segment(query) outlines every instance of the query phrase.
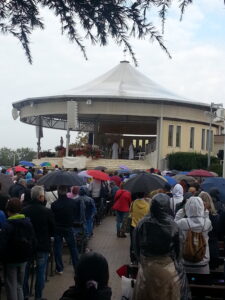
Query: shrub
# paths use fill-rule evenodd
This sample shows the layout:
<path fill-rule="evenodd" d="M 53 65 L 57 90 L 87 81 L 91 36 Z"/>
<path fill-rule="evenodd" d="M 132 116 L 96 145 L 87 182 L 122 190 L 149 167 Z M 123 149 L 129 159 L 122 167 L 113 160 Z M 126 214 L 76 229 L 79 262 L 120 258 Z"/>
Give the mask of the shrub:
<path fill-rule="evenodd" d="M 168 167 L 170 170 L 174 169 L 182 171 L 183 170 L 202 169 L 207 169 L 207 163 L 208 157 L 207 159 L 207 154 L 203 154 L 194 152 L 175 152 L 177 153 L 172 153 L 167 155 L 168 163 Z M 212 165 L 217 164 L 219 164 L 219 161 L 217 157 L 212 156 L 211 159 L 211 163 Z"/>
<path fill-rule="evenodd" d="M 209 169 L 209 171 L 210 171 L 214 172 L 218 174 L 218 176 L 222 176 L 223 169 L 223 165 L 221 164 L 217 164 L 219 163 L 215 164 L 212 164 Z"/>

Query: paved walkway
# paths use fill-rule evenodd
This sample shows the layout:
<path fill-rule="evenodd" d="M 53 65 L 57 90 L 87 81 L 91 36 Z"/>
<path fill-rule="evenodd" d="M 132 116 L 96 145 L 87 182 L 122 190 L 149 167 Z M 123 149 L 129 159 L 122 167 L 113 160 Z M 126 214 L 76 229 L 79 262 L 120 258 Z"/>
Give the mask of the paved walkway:
<path fill-rule="evenodd" d="M 111 300 L 119 300 L 121 296 L 121 284 L 120 279 L 116 273 L 117 269 L 124 264 L 129 263 L 129 237 L 121 239 L 116 237 L 115 221 L 115 217 L 108 217 L 103 220 L 101 225 L 95 228 L 93 237 L 90 241 L 88 247 L 94 251 L 98 252 L 104 255 L 109 263 L 110 275 L 109 285 L 112 289 L 113 295 Z M 70 263 L 70 257 L 66 248 L 64 256 L 63 255 L 65 267 L 63 275 L 54 275 L 53 277 L 49 277 L 45 287 L 44 294 L 43 296 L 49 300 L 58 300 L 62 295 L 65 290 L 70 286 L 74 284 L 73 277 L 73 269 Z M 3 294 L 1 299 L 5 300 L 6 298 L 4 294 L 4 287 L 3 290 Z M 33 297 L 29 298 L 33 300 Z"/>

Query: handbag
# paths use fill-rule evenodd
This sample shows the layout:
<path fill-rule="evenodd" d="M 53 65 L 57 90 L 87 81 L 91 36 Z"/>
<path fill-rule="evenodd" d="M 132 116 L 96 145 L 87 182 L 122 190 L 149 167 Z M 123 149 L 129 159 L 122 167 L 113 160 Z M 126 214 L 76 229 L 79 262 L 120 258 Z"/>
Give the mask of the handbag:
<path fill-rule="evenodd" d="M 135 279 L 124 277 L 126 276 L 122 276 L 121 280 L 122 294 L 121 300 L 132 300 L 134 288 L 136 281 Z"/>

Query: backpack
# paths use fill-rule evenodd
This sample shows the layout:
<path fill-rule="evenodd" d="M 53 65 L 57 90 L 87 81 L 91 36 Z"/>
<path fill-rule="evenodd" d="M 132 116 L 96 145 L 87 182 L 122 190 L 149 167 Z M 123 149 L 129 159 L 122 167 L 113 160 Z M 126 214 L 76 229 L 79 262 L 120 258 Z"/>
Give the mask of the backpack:
<path fill-rule="evenodd" d="M 101 183 L 100 196 L 102 198 L 107 199 L 109 195 L 109 188 L 107 183 L 102 181 Z"/>
<path fill-rule="evenodd" d="M 7 260 L 13 263 L 20 263 L 28 261 L 32 259 L 34 255 L 35 251 L 35 239 L 33 229 L 31 224 L 23 224 L 19 223 L 21 224 L 13 224 L 13 231 L 9 241 L 9 247 L 7 253 L 5 253 L 6 259 Z M 12 255 L 13 252 L 13 257 Z"/>
<path fill-rule="evenodd" d="M 206 252 L 206 243 L 205 239 L 203 235 L 203 229 L 204 231 L 205 222 L 203 226 L 202 232 L 194 232 L 192 231 L 188 222 L 188 219 L 187 222 L 189 227 L 183 249 L 183 256 L 184 260 L 189 261 L 187 262 L 197 263 L 203 260 L 204 257 Z"/>

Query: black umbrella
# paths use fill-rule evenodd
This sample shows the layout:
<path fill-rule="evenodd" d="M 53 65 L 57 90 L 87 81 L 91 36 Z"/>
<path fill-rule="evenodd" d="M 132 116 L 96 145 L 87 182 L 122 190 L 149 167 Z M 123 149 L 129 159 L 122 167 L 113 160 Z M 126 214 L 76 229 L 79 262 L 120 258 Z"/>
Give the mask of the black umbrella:
<path fill-rule="evenodd" d="M 98 166 L 93 169 L 103 171 L 107 169 L 106 167 L 102 166 Z"/>
<path fill-rule="evenodd" d="M 143 172 L 139 174 L 138 174 L 130 179 L 124 184 L 124 188 L 132 193 L 144 192 L 147 193 L 157 189 L 164 188 L 167 183 L 166 181 L 159 176 L 153 174 L 145 173 L 147 172 Z"/>
<path fill-rule="evenodd" d="M 40 178 L 37 182 L 38 185 L 43 185 L 48 188 L 48 187 L 55 186 L 65 185 L 66 186 L 75 186 L 73 185 L 81 186 L 83 183 L 82 179 L 76 174 L 75 173 L 73 174 L 70 172 L 58 170 L 49 173 L 46 175 Z"/>

